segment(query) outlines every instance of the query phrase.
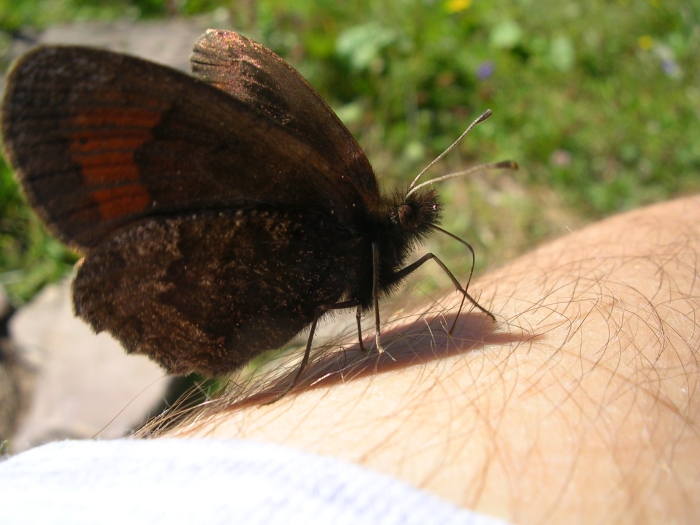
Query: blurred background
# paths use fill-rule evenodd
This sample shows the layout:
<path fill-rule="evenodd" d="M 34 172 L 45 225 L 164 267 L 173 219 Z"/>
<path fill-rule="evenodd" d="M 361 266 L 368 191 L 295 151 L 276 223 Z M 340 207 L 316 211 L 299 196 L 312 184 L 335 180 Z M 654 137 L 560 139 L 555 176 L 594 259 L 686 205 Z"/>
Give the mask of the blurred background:
<path fill-rule="evenodd" d="M 700 190 L 700 2 L 685 0 L 356 0 L 352 2 L 309 0 L 0 0 L 0 71 L 5 71 L 15 57 L 39 42 L 80 42 L 109 46 L 186 68 L 189 51 L 198 34 L 208 27 L 238 30 L 272 49 L 294 66 L 324 97 L 355 136 L 375 168 L 385 191 L 410 182 L 417 173 L 455 140 L 475 117 L 490 107 L 494 115 L 429 172 L 425 179 L 485 162 L 514 159 L 522 166 L 518 172 L 486 172 L 441 183 L 437 188 L 445 204 L 443 227 L 473 244 L 477 259 L 477 272 L 494 267 L 548 240 L 615 213 Z M 9 311 L 21 307 L 43 288 L 68 274 L 77 258 L 49 235 L 25 204 L 8 166 L 0 158 L 0 286 L 6 291 Z M 427 249 L 437 253 L 459 278 L 468 274 L 471 263 L 462 246 L 446 237 L 434 235 Z M 422 268 L 419 288 L 426 294 L 450 284 L 440 272 Z M 172 42 L 153 55 L 145 47 L 160 35 Z M 0 363 L 7 371 L 11 361 L 0 351 Z M 115 407 L 125 404 L 138 394 L 129 393 Z M 9 406 L 3 395 L 0 391 L 0 410 Z M 65 287 L 66 318 L 71 316 Z M 71 365 L 67 377 L 83 366 Z M 37 331 L 34 316 L 28 332 Z"/>

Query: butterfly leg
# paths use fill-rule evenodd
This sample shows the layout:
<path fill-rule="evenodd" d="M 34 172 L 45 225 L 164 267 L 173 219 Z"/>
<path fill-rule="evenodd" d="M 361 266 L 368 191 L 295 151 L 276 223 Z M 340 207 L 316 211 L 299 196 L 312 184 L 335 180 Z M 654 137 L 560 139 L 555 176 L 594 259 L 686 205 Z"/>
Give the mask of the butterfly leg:
<path fill-rule="evenodd" d="M 361 320 L 361 307 L 358 303 L 356 310 L 356 316 L 358 332 L 358 337 L 360 349 L 362 352 L 366 352 L 368 350 L 364 347 L 362 335 Z"/>
<path fill-rule="evenodd" d="M 490 317 L 492 321 L 496 322 L 495 316 L 489 311 L 480 305 L 467 291 L 471 278 L 471 273 L 466 287 L 464 290 L 458 281 L 442 261 L 432 253 L 428 253 L 418 260 L 402 269 L 395 274 L 395 278 L 402 279 L 409 275 L 429 260 L 434 260 L 447 275 L 451 280 L 457 291 L 461 293 L 463 296 L 459 309 L 449 333 L 451 335 L 453 332 L 462 309 L 465 299 L 467 299 L 477 308 Z"/>
<path fill-rule="evenodd" d="M 272 400 L 264 404 L 271 404 L 283 397 L 294 388 L 308 364 L 313 340 L 318 322 L 323 315 L 329 311 L 334 310 L 346 309 L 354 307 L 359 307 L 359 303 L 355 300 L 351 300 L 329 305 L 322 305 L 316 308 L 313 320 L 311 324 L 310 331 L 304 355 L 295 375 L 291 383 L 287 386 L 283 392 L 278 395 Z M 359 327 L 359 318 L 358 325 Z"/>
<path fill-rule="evenodd" d="M 373 267 L 373 292 L 372 290 L 375 316 L 375 342 L 378 353 L 382 354 L 385 351 L 381 343 L 380 324 L 379 301 L 379 276 L 380 260 L 379 247 L 378 243 L 372 243 Z"/>

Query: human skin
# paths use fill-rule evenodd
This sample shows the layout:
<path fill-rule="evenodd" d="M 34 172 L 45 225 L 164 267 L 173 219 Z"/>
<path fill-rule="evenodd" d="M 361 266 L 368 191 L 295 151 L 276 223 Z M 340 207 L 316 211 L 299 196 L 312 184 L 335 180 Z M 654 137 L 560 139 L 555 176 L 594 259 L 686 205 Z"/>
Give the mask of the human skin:
<path fill-rule="evenodd" d="M 475 309 L 461 316 L 451 339 L 444 330 L 453 319 L 460 296 L 452 291 L 433 307 L 415 308 L 415 316 L 404 311 L 384 329 L 385 354 L 363 353 L 352 343 L 309 368 L 299 386 L 279 401 L 263 406 L 254 399 L 177 430 L 174 434 L 185 437 L 233 437 L 280 444 L 349 461 L 398 478 L 460 506 L 522 524 L 557 523 L 700 523 L 700 408 L 698 355 L 700 346 L 698 257 L 700 253 L 700 195 L 641 209 L 605 220 L 536 249 L 473 282 L 469 289 L 498 318 L 495 324 Z M 383 319 L 388 319 L 398 306 L 382 305 Z"/>

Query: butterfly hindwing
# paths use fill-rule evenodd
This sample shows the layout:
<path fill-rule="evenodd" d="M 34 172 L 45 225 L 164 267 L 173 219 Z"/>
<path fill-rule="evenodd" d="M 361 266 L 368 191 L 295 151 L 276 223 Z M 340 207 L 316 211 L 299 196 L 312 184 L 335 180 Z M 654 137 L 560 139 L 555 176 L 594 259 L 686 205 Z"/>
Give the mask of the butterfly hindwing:
<path fill-rule="evenodd" d="M 120 340 L 128 352 L 147 354 L 171 372 L 182 374 L 197 371 L 207 374 L 221 374 L 237 368 L 262 351 L 280 347 L 312 321 L 317 306 L 336 303 L 346 291 L 346 279 L 356 273 L 356 247 L 352 238 L 343 238 L 333 219 L 310 212 L 291 212 L 257 208 L 198 213 L 169 218 L 161 217 L 147 218 L 122 231 L 90 253 L 79 267 L 73 288 L 76 313 L 91 324 L 96 331 L 107 330 Z M 311 230 L 322 233 L 334 242 L 321 244 L 307 234 Z"/>

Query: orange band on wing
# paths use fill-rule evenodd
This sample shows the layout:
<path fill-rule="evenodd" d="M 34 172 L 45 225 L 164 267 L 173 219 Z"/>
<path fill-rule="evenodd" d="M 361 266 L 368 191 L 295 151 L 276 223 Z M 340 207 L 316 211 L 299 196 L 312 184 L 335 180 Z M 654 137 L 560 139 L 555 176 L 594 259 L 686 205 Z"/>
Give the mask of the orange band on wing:
<path fill-rule="evenodd" d="M 99 203 L 99 207 L 102 220 L 115 219 L 127 215 L 135 214 L 147 208 L 151 201 L 151 197 L 148 191 L 142 186 L 137 184 L 127 186 L 123 186 L 102 190 L 97 190 L 92 193 L 93 198 Z"/>
<path fill-rule="evenodd" d="M 117 183 L 123 181 L 137 181 L 140 176 L 140 171 L 134 163 L 117 166 L 83 167 L 81 172 L 85 185 L 101 185 L 113 183 Z"/>
<path fill-rule="evenodd" d="M 103 151 L 135 150 L 143 144 L 153 139 L 153 136 L 150 129 L 142 130 L 131 130 L 127 133 L 121 130 L 115 131 L 83 131 L 75 133 L 71 135 L 72 142 L 70 146 L 70 151 L 74 154 L 86 154 Z"/>
<path fill-rule="evenodd" d="M 145 109 L 131 108 L 114 108 L 103 107 L 92 109 L 86 109 L 76 116 L 73 123 L 77 126 L 84 127 L 107 128 L 111 126 L 117 126 L 125 128 L 144 128 L 149 129 L 160 123 L 162 116 L 162 112 Z"/>
<path fill-rule="evenodd" d="M 113 219 L 138 213 L 146 209 L 151 204 L 151 196 L 146 186 L 134 182 L 141 178 L 141 173 L 134 157 L 136 150 L 154 139 L 152 129 L 163 119 L 160 111 L 132 108 L 97 108 L 85 110 L 75 117 L 72 123 L 77 129 L 71 136 L 70 154 L 72 160 L 80 166 L 84 187 L 95 187 L 91 194 L 94 200 L 98 203 L 101 220 Z"/>

